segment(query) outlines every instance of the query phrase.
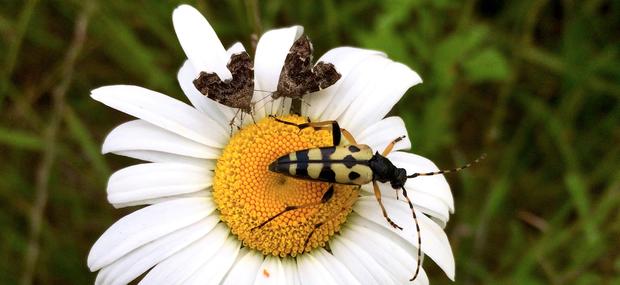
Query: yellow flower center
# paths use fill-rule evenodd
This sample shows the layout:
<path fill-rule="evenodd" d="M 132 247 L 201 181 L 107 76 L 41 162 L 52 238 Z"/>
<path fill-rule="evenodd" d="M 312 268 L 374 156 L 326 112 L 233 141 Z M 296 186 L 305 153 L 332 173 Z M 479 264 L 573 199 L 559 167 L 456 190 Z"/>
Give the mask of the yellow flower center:
<path fill-rule="evenodd" d="M 222 219 L 245 246 L 261 251 L 264 255 L 293 256 L 323 246 L 345 221 L 358 196 L 359 186 L 334 184 L 334 195 L 325 203 L 320 203 L 322 197 L 329 187 L 331 183 L 302 180 L 269 171 L 267 166 L 280 156 L 303 149 L 332 145 L 331 131 L 325 130 L 315 130 L 311 127 L 300 130 L 295 126 L 287 125 L 270 118 L 265 118 L 257 123 L 246 126 L 233 136 L 217 162 L 213 187 L 213 195 Z M 279 119 L 299 124 L 307 122 L 304 118 L 290 115 Z M 299 209 L 288 211 L 261 226 L 260 225 L 289 207 L 307 205 Z"/>

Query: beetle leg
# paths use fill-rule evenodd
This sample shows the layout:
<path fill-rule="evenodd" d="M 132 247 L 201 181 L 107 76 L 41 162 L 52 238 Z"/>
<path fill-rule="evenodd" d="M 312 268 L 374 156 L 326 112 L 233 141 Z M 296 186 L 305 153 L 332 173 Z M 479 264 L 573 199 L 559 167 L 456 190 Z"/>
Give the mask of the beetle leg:
<path fill-rule="evenodd" d="M 305 250 L 307 247 L 310 240 L 315 232 L 322 226 L 329 221 L 336 218 L 344 212 L 350 209 L 351 209 L 352 204 L 357 200 L 357 195 L 353 196 L 351 196 L 348 200 L 346 204 L 339 209 L 339 211 L 326 218 L 322 221 L 318 223 L 314 224 L 312 231 L 309 233 L 305 240 L 303 248 Z"/>
<path fill-rule="evenodd" d="M 328 221 L 335 218 L 341 214 L 349 208 L 346 207 L 342 207 L 339 211 L 327 218 L 323 221 L 316 224 L 314 226 L 311 232 L 310 232 L 305 240 L 303 248 L 305 250 L 311 238 L 316 231 L 317 230 Z"/>
<path fill-rule="evenodd" d="M 304 208 L 309 208 L 319 206 L 328 202 L 333 197 L 334 191 L 333 185 L 331 185 L 328 189 L 323 195 L 320 201 L 318 202 L 314 202 L 301 205 L 286 206 L 285 209 L 273 216 L 268 219 L 257 226 L 253 227 L 251 230 L 258 229 L 256 228 L 261 228 L 278 217 L 290 211 L 291 211 Z"/>
<path fill-rule="evenodd" d="M 399 142 L 406 137 L 404 136 L 400 136 L 389 143 L 383 151 L 382 154 L 382 156 L 386 156 L 392 151 L 395 144 Z"/>
<path fill-rule="evenodd" d="M 417 260 L 417 266 L 413 277 L 409 280 L 412 281 L 416 279 L 419 273 L 420 268 L 421 264 L 421 239 L 420 228 L 414 207 L 411 201 L 408 196 L 406 189 L 402 186 L 403 196 L 405 197 L 412 212 L 413 217 L 416 225 L 417 236 L 418 238 L 417 243 L 418 241 Z"/>
<path fill-rule="evenodd" d="M 375 197 L 381 208 L 382 212 L 383 215 L 391 226 L 398 229 L 402 230 L 402 227 L 399 226 L 390 219 L 384 206 L 382 202 L 380 189 L 376 181 L 373 181 L 373 185 Z"/>
<path fill-rule="evenodd" d="M 357 144 L 357 143 L 355 139 L 351 133 L 347 130 L 343 128 L 341 128 L 340 131 L 344 137 L 348 142 L 350 144 Z"/>
<path fill-rule="evenodd" d="M 310 122 L 299 124 L 294 123 L 282 120 L 272 115 L 269 116 L 278 122 L 288 125 L 296 126 L 301 130 L 310 127 L 314 128 L 316 130 L 327 130 L 331 129 L 332 133 L 333 143 L 332 141 L 333 146 L 340 145 L 341 139 L 341 130 L 344 130 L 339 127 L 338 122 L 334 120 L 317 122 Z"/>

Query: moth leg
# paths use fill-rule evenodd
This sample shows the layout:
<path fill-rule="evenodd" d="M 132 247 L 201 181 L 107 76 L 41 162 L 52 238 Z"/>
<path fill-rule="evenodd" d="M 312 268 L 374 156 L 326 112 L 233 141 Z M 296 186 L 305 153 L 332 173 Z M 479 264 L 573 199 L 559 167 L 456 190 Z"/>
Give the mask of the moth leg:
<path fill-rule="evenodd" d="M 238 116 L 241 109 L 237 109 L 237 110 L 229 123 L 230 131 L 230 135 L 232 138 L 235 122 L 235 121 L 237 117 Z"/>
<path fill-rule="evenodd" d="M 328 202 L 333 197 L 334 191 L 333 185 L 330 185 L 327 191 L 323 195 L 320 201 L 316 202 L 309 203 L 301 205 L 286 206 L 285 209 L 273 216 L 268 219 L 257 226 L 254 227 L 250 230 L 254 230 L 258 228 L 261 228 L 270 222 L 282 215 L 290 211 L 296 210 L 298 209 L 309 208 L 313 207 L 320 206 Z"/>

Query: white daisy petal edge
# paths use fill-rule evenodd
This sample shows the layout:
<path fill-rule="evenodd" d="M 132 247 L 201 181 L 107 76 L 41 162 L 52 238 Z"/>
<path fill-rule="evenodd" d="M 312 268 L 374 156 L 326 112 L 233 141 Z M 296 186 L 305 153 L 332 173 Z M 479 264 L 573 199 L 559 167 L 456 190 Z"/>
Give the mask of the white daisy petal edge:
<path fill-rule="evenodd" d="M 270 96 L 270 92 L 276 91 L 279 78 L 286 57 L 292 45 L 303 33 L 303 27 L 299 26 L 293 26 L 291 27 L 271 30 L 263 34 L 260 38 L 257 44 L 254 60 L 255 84 L 255 90 L 257 90 L 254 95 L 253 101 L 258 102 L 255 111 L 255 116 L 259 119 L 274 113 L 277 110 L 284 99 L 280 98 L 272 101 L 270 98 L 262 99 L 266 96 Z"/>
<path fill-rule="evenodd" d="M 263 262 L 264 258 L 262 254 L 257 251 L 247 249 L 243 248 L 241 252 L 238 256 L 238 260 L 236 261 L 234 265 L 228 273 L 225 279 L 222 284 L 226 285 L 247 284 L 253 284 L 260 266 Z"/>
<path fill-rule="evenodd" d="M 313 119 L 321 121 L 334 119 L 338 118 L 351 103 L 353 99 L 360 94 L 372 80 L 375 75 L 376 70 L 383 64 L 387 63 L 386 55 L 377 51 L 347 47 L 343 47 L 330 50 L 318 60 L 333 63 L 337 70 L 342 76 L 335 84 L 321 91 L 307 95 L 308 105 L 308 113 Z"/>
<path fill-rule="evenodd" d="M 174 28 L 180 43 L 187 56 L 192 63 L 195 70 L 209 72 L 214 72 L 223 80 L 232 79 L 232 74 L 226 67 L 229 58 L 221 42 L 212 27 L 202 14 L 193 7 L 188 5 L 181 5 L 173 11 L 173 22 Z"/>
<path fill-rule="evenodd" d="M 227 239 L 217 252 L 187 280 L 183 281 L 186 284 L 220 284 L 223 279 L 236 260 L 236 258 L 240 250 L 241 244 L 235 236 L 229 235 Z"/>
<path fill-rule="evenodd" d="M 176 231 L 149 243 L 131 252 L 102 269 L 97 276 L 95 284 L 126 284 L 139 276 L 158 263 L 194 242 L 205 235 L 212 230 L 219 221 L 219 217 L 215 215 L 211 215 L 196 223 Z"/>
<path fill-rule="evenodd" d="M 452 214 L 454 211 L 454 201 L 447 181 L 443 175 L 435 175 L 433 176 L 417 177 L 414 179 L 408 179 L 405 185 L 405 188 L 412 191 L 423 192 L 438 198 L 449 208 Z M 418 155 L 399 151 L 391 152 L 387 157 L 397 166 L 406 169 L 409 174 L 418 172 L 418 173 L 438 171 L 440 170 L 433 162 L 428 159 Z"/>
<path fill-rule="evenodd" d="M 228 139 L 229 133 L 220 125 L 204 114 L 188 105 L 160 93 L 136 86 L 126 85 L 115 85 L 97 88 L 91 91 L 91 97 L 96 100 L 108 106 L 151 123 L 169 131 L 176 133 L 187 138 L 211 147 L 223 148 Z"/>
<path fill-rule="evenodd" d="M 387 147 L 387 145 L 395 139 L 401 136 L 405 136 L 406 137 L 394 146 L 393 151 L 409 149 L 411 148 L 411 144 L 404 121 L 399 117 L 394 116 L 385 118 L 373 124 L 368 126 L 359 133 L 355 135 L 356 140 L 360 143 L 369 145 L 374 150 L 381 152 Z"/>
<path fill-rule="evenodd" d="M 172 162 L 188 164 L 194 165 L 202 167 L 206 167 L 213 164 L 215 160 L 197 158 L 165 152 L 160 151 L 144 150 L 124 150 L 120 151 L 115 151 L 114 154 L 129 157 L 148 162 Z"/>
<path fill-rule="evenodd" d="M 380 285 L 385 284 L 397 284 L 381 265 L 364 250 L 358 245 L 353 242 L 342 235 L 341 235 L 331 240 L 330 245 L 333 255 L 350 270 L 350 272 L 360 280 L 363 280 L 367 284 L 376 284 Z"/>
<path fill-rule="evenodd" d="M 326 264 L 322 264 L 315 258 L 313 253 L 308 253 L 297 257 L 297 268 L 300 275 L 300 279 L 302 280 L 302 284 L 319 284 L 334 285 L 338 285 L 338 279 L 334 276 L 325 268 Z"/>
<path fill-rule="evenodd" d="M 385 218 L 382 215 L 379 206 L 372 196 L 365 196 L 360 198 L 354 207 L 354 211 L 363 217 L 398 235 L 409 242 L 412 246 L 417 248 L 417 233 L 415 227 L 412 223 L 412 214 L 409 208 L 401 203 L 388 199 L 383 200 L 386 209 L 392 219 L 398 224 L 406 224 L 410 226 L 404 227 L 402 231 L 393 228 L 385 222 Z M 420 225 L 422 246 L 422 251 L 437 263 L 450 279 L 454 280 L 455 268 L 454 258 L 446 235 L 442 228 L 416 209 L 416 214 Z"/>
<path fill-rule="evenodd" d="M 301 284 L 300 276 L 296 266 L 296 259 L 289 257 L 286 258 L 282 260 L 283 268 L 286 278 L 286 282 L 285 284 L 297 285 Z"/>
<path fill-rule="evenodd" d="M 287 278 L 283 263 L 281 258 L 269 255 L 265 257 L 262 263 L 255 274 L 254 280 L 253 284 L 275 284 L 273 285 L 282 284 L 291 284 L 287 282 Z"/>
<path fill-rule="evenodd" d="M 225 225 L 219 223 L 214 229 L 200 239 L 163 261 L 159 263 L 141 280 L 139 284 L 179 284 L 190 278 L 195 272 L 199 270 L 201 266 L 211 259 L 226 242 L 229 235 L 229 231 Z M 196 258 L 198 253 L 201 258 Z"/>
<path fill-rule="evenodd" d="M 368 78 L 368 84 L 365 89 L 360 91 L 350 104 L 345 112 L 339 116 L 338 121 L 353 134 L 359 133 L 364 128 L 378 121 L 386 115 L 389 111 L 410 87 L 422 82 L 420 77 L 412 70 L 408 67 L 400 63 L 392 61 L 388 59 L 384 59 L 384 61 L 376 64 L 372 72 L 372 78 Z M 344 92 L 351 92 L 350 89 Z"/>
<path fill-rule="evenodd" d="M 211 169 L 180 163 L 147 163 L 134 165 L 120 170 L 111 175 L 107 185 L 108 200 L 112 205 L 122 204 L 126 204 L 138 201 L 153 199 L 195 192 L 206 189 L 212 185 L 212 174 Z"/>
<path fill-rule="evenodd" d="M 364 219 L 353 219 L 347 226 L 346 237 L 355 243 L 361 245 L 363 249 L 375 260 L 396 280 L 409 280 L 412 276 L 418 260 L 409 252 L 409 248 L 398 244 L 398 241 L 403 240 L 397 237 L 388 235 L 380 229 L 369 227 L 369 224 L 363 224 Z"/>
<path fill-rule="evenodd" d="M 210 147 L 165 130 L 143 120 L 135 120 L 121 124 L 110 132 L 107 136 L 102 147 L 102 153 L 113 153 L 117 154 L 126 151 L 133 151 L 137 150 L 162 152 L 167 153 L 203 159 L 214 159 L 218 158 L 221 152 L 221 148 Z"/>
<path fill-rule="evenodd" d="M 440 221 L 439 225 L 444 228 L 449 219 L 450 210 L 446 203 L 436 196 L 430 195 L 426 192 L 408 190 L 408 194 L 414 206 L 417 209 L 430 216 L 439 220 Z M 401 192 L 398 193 L 400 199 L 396 200 L 396 192 L 389 183 L 378 183 L 382 194 L 383 199 L 389 199 L 397 201 L 401 203 L 408 208 L 408 205 Z M 372 185 L 369 185 L 361 188 L 371 195 L 373 191 Z"/>
<path fill-rule="evenodd" d="M 364 280 L 360 280 L 356 278 L 346 266 L 342 264 L 339 260 L 322 248 L 319 248 L 312 253 L 312 255 L 320 264 L 324 265 L 324 268 L 331 273 L 332 276 L 336 279 L 338 284 L 363 284 Z"/>
<path fill-rule="evenodd" d="M 215 210 L 215 205 L 209 198 L 186 198 L 153 205 L 138 210 L 122 218 L 105 231 L 101 237 L 96 241 L 91 250 L 88 257 L 88 266 L 92 271 L 96 271 L 120 258 L 136 248 L 172 232 L 196 222 L 205 217 Z"/>

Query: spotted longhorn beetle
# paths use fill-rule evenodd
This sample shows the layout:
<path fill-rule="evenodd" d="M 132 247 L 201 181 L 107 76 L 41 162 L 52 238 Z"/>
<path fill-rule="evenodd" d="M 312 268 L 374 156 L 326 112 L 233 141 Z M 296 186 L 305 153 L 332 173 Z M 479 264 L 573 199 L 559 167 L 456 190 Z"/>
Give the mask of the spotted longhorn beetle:
<path fill-rule="evenodd" d="M 352 185 L 363 185 L 373 182 L 374 194 L 380 206 L 384 217 L 392 227 L 402 230 L 403 229 L 390 219 L 382 202 L 380 189 L 377 182 L 389 183 L 394 190 L 401 190 L 412 212 L 416 226 L 418 241 L 417 266 L 413 277 L 410 281 L 415 280 L 419 273 L 421 258 L 421 244 L 420 229 L 413 205 L 404 186 L 407 179 L 422 176 L 430 176 L 459 171 L 467 168 L 485 158 L 484 154 L 473 162 L 454 169 L 423 173 L 415 173 L 408 175 L 405 169 L 396 167 L 386 156 L 392 151 L 395 144 L 401 141 L 406 136 L 400 136 L 389 143 L 382 153 L 374 152 L 368 145 L 358 144 L 350 133 L 345 129 L 341 129 L 336 121 L 311 122 L 300 124 L 285 121 L 272 116 L 275 120 L 284 124 L 295 126 L 301 130 L 310 127 L 317 129 L 332 129 L 333 146 L 304 149 L 289 153 L 280 157 L 271 163 L 268 167 L 270 171 L 301 179 Z M 288 206 L 281 212 L 259 225 L 261 227 L 272 220 L 285 213 L 297 209 L 327 203 L 333 195 L 333 187 L 330 187 L 324 194 L 320 202 L 298 206 Z M 347 140 L 347 144 L 340 145 L 342 136 Z M 315 229 L 323 224 L 323 223 L 315 225 Z M 306 240 L 306 244 L 312 234 Z"/>

